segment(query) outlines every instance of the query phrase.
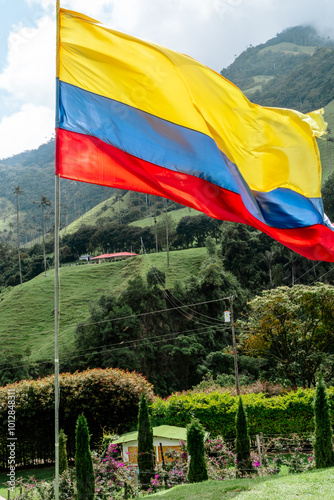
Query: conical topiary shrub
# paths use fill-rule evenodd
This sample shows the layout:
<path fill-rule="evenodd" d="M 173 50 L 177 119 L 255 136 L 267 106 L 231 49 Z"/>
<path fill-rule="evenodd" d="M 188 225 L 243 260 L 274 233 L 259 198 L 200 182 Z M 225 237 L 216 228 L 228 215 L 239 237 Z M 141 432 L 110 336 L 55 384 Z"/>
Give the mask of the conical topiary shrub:
<path fill-rule="evenodd" d="M 314 447 L 315 467 L 318 468 L 334 467 L 333 438 L 326 387 L 321 375 L 317 383 L 314 404 L 315 432 Z"/>
<path fill-rule="evenodd" d="M 68 465 L 67 452 L 66 447 L 67 437 L 65 434 L 63 429 L 61 429 L 59 435 L 59 473 L 61 474 L 66 470 L 68 469 Z"/>
<path fill-rule="evenodd" d="M 246 414 L 243 405 L 242 399 L 240 396 L 239 399 L 238 408 L 236 418 L 236 453 L 237 461 L 236 465 L 240 476 L 254 472 L 253 471 L 252 464 L 250 453 L 250 440 L 248 432 L 247 421 Z"/>
<path fill-rule="evenodd" d="M 151 426 L 147 400 L 145 394 L 141 395 L 138 417 L 138 458 L 139 480 L 144 490 L 150 488 L 150 481 L 154 473 L 155 459 L 155 455 L 153 443 L 153 431 Z"/>
<path fill-rule="evenodd" d="M 192 483 L 204 481 L 208 479 L 207 468 L 205 460 L 205 456 L 204 441 L 205 433 L 204 429 L 198 420 L 194 419 L 187 428 L 187 450 L 190 455 L 190 461 L 188 473 L 188 481 Z"/>
<path fill-rule="evenodd" d="M 77 494 L 77 500 L 94 500 L 95 483 L 92 460 L 89 443 L 90 440 L 87 421 L 83 414 L 78 416 L 76 428 L 76 450 L 75 459 Z"/>

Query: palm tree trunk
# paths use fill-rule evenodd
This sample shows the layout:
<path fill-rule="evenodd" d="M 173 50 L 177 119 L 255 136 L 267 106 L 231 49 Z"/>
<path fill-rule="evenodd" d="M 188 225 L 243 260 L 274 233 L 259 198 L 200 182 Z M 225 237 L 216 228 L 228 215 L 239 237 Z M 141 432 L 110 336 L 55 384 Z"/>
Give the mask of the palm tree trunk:
<path fill-rule="evenodd" d="M 19 214 L 18 197 L 18 193 L 17 196 L 17 241 L 18 253 L 19 269 L 20 283 L 22 286 L 22 275 L 21 264 L 20 247 L 19 228 Z"/>
<path fill-rule="evenodd" d="M 46 276 L 46 258 L 45 241 L 45 219 L 44 212 L 44 208 L 42 205 L 42 242 L 43 248 L 44 266 L 44 276 Z"/>

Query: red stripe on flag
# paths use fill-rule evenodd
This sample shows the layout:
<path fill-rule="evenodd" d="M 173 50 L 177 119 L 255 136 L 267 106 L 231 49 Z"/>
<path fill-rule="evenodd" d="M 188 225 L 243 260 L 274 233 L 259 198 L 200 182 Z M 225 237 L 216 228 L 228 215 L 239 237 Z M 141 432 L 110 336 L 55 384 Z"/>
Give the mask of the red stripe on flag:
<path fill-rule="evenodd" d="M 154 195 L 166 197 L 184 205 L 192 207 L 214 218 L 247 224 L 264 232 L 289 248 L 312 260 L 321 260 L 334 261 L 334 254 L 327 249 L 331 247 L 333 232 L 325 225 L 319 224 L 305 228 L 293 229 L 279 229 L 268 226 L 255 219 L 247 210 L 238 194 L 228 191 L 198 177 L 169 170 L 155 165 L 133 156 L 106 143 L 97 138 L 76 133 L 61 129 L 57 129 L 56 162 L 56 172 L 60 177 L 122 189 L 126 189 L 148 193 Z"/>

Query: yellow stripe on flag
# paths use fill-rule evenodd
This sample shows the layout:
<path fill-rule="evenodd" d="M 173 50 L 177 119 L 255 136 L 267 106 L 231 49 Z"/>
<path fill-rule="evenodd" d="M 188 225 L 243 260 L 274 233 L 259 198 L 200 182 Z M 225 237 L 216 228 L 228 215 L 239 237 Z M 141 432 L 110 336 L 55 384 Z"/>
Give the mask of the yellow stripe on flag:
<path fill-rule="evenodd" d="M 278 108 L 265 108 L 251 103 L 238 88 L 218 74 L 191 58 L 155 44 L 146 42 L 104 27 L 96 21 L 81 14 L 61 9 L 60 14 L 59 75 L 60 80 L 96 94 L 124 103 L 171 122 L 203 133 L 213 138 L 217 145 L 238 168 L 251 190 L 266 192 L 279 188 L 288 188 L 310 198 L 320 197 L 321 177 L 321 166 L 315 138 L 325 133 L 326 127 L 321 110 L 306 114 Z"/>

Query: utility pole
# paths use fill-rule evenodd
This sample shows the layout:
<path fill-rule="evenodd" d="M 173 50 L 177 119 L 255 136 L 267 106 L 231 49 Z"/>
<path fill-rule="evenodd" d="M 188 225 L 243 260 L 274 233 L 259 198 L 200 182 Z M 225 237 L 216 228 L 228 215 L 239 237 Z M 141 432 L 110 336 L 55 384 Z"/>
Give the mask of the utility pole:
<path fill-rule="evenodd" d="M 237 395 L 240 395 L 239 376 L 238 369 L 237 354 L 236 345 L 235 330 L 234 325 L 233 304 L 234 297 L 232 294 L 229 298 L 230 304 L 231 319 L 232 335 L 233 348 L 234 360 L 235 375 L 236 389 Z"/>
<path fill-rule="evenodd" d="M 167 268 L 169 268 L 169 234 L 168 221 L 167 206 L 167 202 L 166 198 L 164 198 L 165 206 L 165 212 L 166 230 L 166 241 L 167 259 Z"/>
<path fill-rule="evenodd" d="M 155 231 L 155 239 L 156 249 L 156 253 L 158 253 L 158 244 L 157 227 L 157 223 L 156 212 L 154 217 Z"/>

